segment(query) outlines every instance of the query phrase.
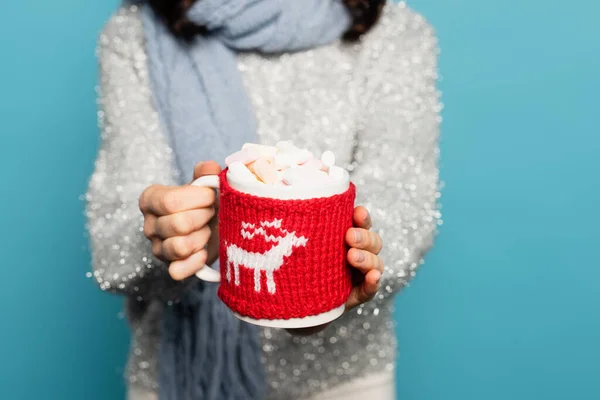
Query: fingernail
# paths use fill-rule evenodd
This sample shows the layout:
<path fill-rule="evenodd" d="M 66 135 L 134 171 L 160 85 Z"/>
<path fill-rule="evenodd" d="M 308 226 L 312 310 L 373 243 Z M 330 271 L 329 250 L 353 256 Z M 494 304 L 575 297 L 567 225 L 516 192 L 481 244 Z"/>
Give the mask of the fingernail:
<path fill-rule="evenodd" d="M 362 251 L 358 251 L 356 257 L 356 261 L 361 263 L 365 261 L 366 257 L 364 253 Z"/>
<path fill-rule="evenodd" d="M 379 276 L 378 277 L 376 280 L 376 284 L 379 284 L 381 279 L 381 273 L 378 271 Z"/>
<path fill-rule="evenodd" d="M 355 241 L 359 243 L 362 241 L 362 233 L 358 230 L 354 230 L 354 233 Z"/>

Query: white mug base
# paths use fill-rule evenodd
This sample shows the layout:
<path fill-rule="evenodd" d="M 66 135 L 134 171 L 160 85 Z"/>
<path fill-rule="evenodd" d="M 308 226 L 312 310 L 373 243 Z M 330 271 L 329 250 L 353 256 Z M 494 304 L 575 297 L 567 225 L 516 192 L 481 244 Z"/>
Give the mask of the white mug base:
<path fill-rule="evenodd" d="M 292 329 L 299 328 L 304 328 L 317 326 L 325 324 L 334 320 L 341 316 L 344 313 L 345 305 L 340 305 L 342 306 L 321 314 L 301 318 L 281 319 L 277 319 L 273 320 L 269 319 L 256 319 L 249 317 L 240 315 L 234 312 L 233 315 L 239 319 L 246 322 L 264 327 Z"/>
<path fill-rule="evenodd" d="M 196 276 L 203 281 L 216 283 L 220 282 L 220 272 L 206 265 L 196 273 Z"/>

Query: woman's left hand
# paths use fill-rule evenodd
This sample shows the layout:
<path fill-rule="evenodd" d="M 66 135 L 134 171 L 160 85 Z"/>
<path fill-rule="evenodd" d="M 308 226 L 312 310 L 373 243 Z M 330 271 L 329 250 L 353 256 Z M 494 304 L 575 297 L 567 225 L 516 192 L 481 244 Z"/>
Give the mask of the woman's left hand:
<path fill-rule="evenodd" d="M 346 242 L 350 248 L 347 254 L 347 259 L 349 263 L 356 271 L 356 275 L 360 278 L 354 286 L 346 303 L 346 311 L 371 300 L 376 294 L 379 288 L 379 282 L 384 269 L 383 260 L 378 255 L 382 248 L 382 239 L 376 232 L 370 231 L 372 225 L 370 216 L 368 211 L 365 207 L 359 206 L 354 209 L 354 227 L 348 230 L 345 238 Z"/>
<path fill-rule="evenodd" d="M 379 288 L 379 283 L 384 266 L 383 261 L 378 255 L 382 248 L 382 240 L 377 233 L 370 231 L 371 225 L 371 219 L 368 211 L 365 207 L 359 206 L 354 209 L 354 227 L 348 230 L 345 238 L 346 242 L 350 248 L 347 254 L 347 259 L 349 263 L 355 270 L 352 276 L 359 277 L 355 284 L 345 305 L 346 312 L 359 305 L 369 301 L 375 296 Z M 305 328 L 286 329 L 293 335 L 305 336 L 314 334 L 326 328 L 329 323 L 313 327 Z"/>

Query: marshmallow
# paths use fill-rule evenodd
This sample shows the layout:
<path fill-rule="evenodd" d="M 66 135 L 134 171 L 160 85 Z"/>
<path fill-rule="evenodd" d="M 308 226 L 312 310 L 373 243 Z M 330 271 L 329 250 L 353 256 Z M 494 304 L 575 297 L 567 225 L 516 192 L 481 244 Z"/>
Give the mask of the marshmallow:
<path fill-rule="evenodd" d="M 334 153 L 328 150 L 324 152 L 323 152 L 321 157 L 321 161 L 324 166 L 328 168 L 329 168 L 335 164 L 335 157 Z"/>
<path fill-rule="evenodd" d="M 294 167 L 305 163 L 312 159 L 312 154 L 310 151 L 299 149 L 294 149 L 290 150 L 283 150 L 276 154 L 275 159 L 275 163 L 278 170 L 282 170 L 286 168 Z"/>
<path fill-rule="evenodd" d="M 298 150 L 300 151 L 296 151 L 293 153 L 295 158 L 296 164 L 303 164 L 307 162 L 312 159 L 313 159 L 313 155 L 310 151 L 306 150 Z"/>
<path fill-rule="evenodd" d="M 276 154 L 275 159 L 275 166 L 277 170 L 283 170 L 291 167 L 296 165 L 295 159 L 292 154 L 284 152 L 280 152 Z"/>
<path fill-rule="evenodd" d="M 241 150 L 226 157 L 225 162 L 227 167 L 236 162 L 240 162 L 245 165 L 249 164 L 259 158 L 260 156 L 259 152 L 255 148 L 249 147 L 249 148 Z"/>
<path fill-rule="evenodd" d="M 337 182 L 342 182 L 349 179 L 348 172 L 344 169 L 335 165 L 335 155 L 330 151 L 323 152 L 320 160 L 315 158 L 309 150 L 297 148 L 291 141 L 280 141 L 274 146 L 269 146 L 251 143 L 244 144 L 241 150 L 226 158 L 226 163 L 229 168 L 228 176 L 232 179 L 241 183 L 256 185 L 271 185 L 279 187 L 289 186 L 304 187 L 311 187 L 317 185 L 325 185 Z"/>
<path fill-rule="evenodd" d="M 283 171 L 283 179 L 285 183 L 291 186 L 312 186 L 329 182 L 329 176 L 324 171 L 314 170 L 300 167 L 298 168 L 290 168 Z"/>
<path fill-rule="evenodd" d="M 308 174 L 300 168 L 290 168 L 283 171 L 283 182 L 290 186 L 306 186 L 306 184 L 310 179 L 310 175 Z"/>
<path fill-rule="evenodd" d="M 278 151 L 278 148 L 274 146 L 270 146 L 251 143 L 246 143 L 242 146 L 242 150 L 251 149 L 253 149 L 257 151 L 260 157 L 268 157 L 266 158 L 274 157 Z"/>
<path fill-rule="evenodd" d="M 296 148 L 291 141 L 280 141 L 276 143 L 275 147 L 280 151 L 292 151 L 296 149 Z"/>
<path fill-rule="evenodd" d="M 261 183 L 251 171 L 241 162 L 232 162 L 228 167 L 228 176 L 230 173 L 233 180 L 245 183 Z"/>
<path fill-rule="evenodd" d="M 347 179 L 347 171 L 340 167 L 335 165 L 332 165 L 329 169 L 328 177 L 332 179 L 330 180 L 337 182 L 341 182 Z"/>
<path fill-rule="evenodd" d="M 331 183 L 331 180 L 327 173 L 323 171 L 316 171 L 311 177 L 313 184 L 322 185 Z"/>
<path fill-rule="evenodd" d="M 321 170 L 323 166 L 320 160 L 319 160 L 312 158 L 305 162 L 306 163 L 301 164 L 301 167 L 306 168 L 317 170 Z"/>
<path fill-rule="evenodd" d="M 277 169 L 275 169 L 275 165 L 265 158 L 261 157 L 253 163 L 253 171 L 259 179 L 263 182 L 267 184 L 274 184 L 278 179 Z"/>

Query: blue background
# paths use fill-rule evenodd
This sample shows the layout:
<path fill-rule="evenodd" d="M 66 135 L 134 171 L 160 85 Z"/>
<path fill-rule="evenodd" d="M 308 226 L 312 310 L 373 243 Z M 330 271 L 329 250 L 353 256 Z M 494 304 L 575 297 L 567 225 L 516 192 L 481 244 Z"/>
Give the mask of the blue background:
<path fill-rule="evenodd" d="M 397 298 L 400 348 L 398 367 L 399 398 L 412 400 L 549 399 L 600 399 L 599 361 L 600 357 L 600 270 L 597 259 L 600 189 L 595 158 L 600 151 L 597 123 L 600 61 L 600 3 L 591 1 L 519 0 L 414 0 L 408 3 L 421 12 L 438 28 L 442 50 L 440 65 L 445 103 L 442 146 L 443 205 L 444 221 L 439 239 L 412 287 Z M 94 56 L 95 39 L 102 24 L 117 5 L 117 0 L 89 2 L 59 0 L 14 2 L 3 5 L 0 15 L 0 183 L 0 246 L 4 260 L 0 294 L 0 399 L 117 399 L 123 396 L 122 372 L 127 348 L 127 330 L 120 312 L 120 300 L 103 294 L 85 276 L 90 264 L 83 228 L 83 202 L 77 198 L 84 192 L 97 147 L 94 90 L 97 72 Z"/>

